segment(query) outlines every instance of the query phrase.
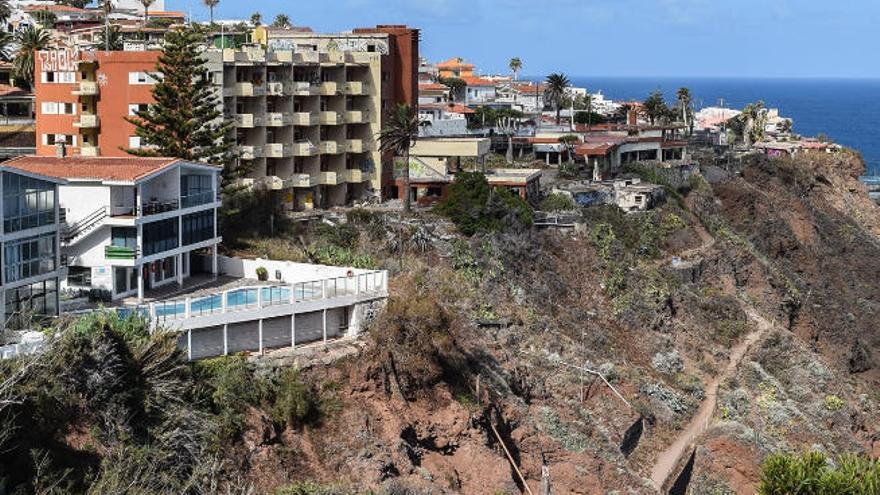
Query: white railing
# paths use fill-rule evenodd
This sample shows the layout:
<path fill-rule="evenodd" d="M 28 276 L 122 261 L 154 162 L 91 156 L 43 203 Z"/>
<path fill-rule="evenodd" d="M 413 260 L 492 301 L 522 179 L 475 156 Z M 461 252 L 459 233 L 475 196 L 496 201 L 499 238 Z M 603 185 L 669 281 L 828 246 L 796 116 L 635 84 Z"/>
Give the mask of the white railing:
<path fill-rule="evenodd" d="M 0 347 L 0 359 L 9 359 L 24 355 L 28 355 L 33 354 L 39 351 L 43 348 L 45 341 L 35 341 L 33 342 L 22 343 L 16 344 L 12 344 Z"/>

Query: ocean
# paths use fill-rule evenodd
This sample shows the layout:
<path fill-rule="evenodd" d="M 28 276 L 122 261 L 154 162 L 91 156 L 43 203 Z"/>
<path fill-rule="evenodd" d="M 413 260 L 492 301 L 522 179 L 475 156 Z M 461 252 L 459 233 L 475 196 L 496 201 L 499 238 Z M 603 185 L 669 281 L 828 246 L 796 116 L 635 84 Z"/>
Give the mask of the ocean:
<path fill-rule="evenodd" d="M 794 119 L 794 131 L 807 137 L 824 133 L 836 142 L 862 152 L 870 175 L 880 175 L 880 127 L 876 123 L 880 113 L 880 79 L 762 79 L 740 78 L 651 78 L 569 77 L 573 86 L 588 88 L 590 92 L 600 91 L 608 98 L 614 100 L 644 100 L 652 91 L 661 90 L 670 103 L 674 102 L 677 89 L 683 86 L 690 89 L 696 107 L 716 106 L 722 98 L 725 106 L 738 108 L 762 99 L 767 107 L 779 108 L 781 115 Z"/>

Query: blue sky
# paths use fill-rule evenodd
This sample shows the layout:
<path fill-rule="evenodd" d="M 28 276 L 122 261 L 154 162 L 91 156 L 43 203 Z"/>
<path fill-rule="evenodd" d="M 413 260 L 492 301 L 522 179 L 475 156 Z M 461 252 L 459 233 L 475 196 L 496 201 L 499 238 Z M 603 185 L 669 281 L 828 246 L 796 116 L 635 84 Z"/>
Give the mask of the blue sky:
<path fill-rule="evenodd" d="M 310 26 L 317 31 L 329 32 L 379 24 L 403 23 L 423 29 L 422 54 L 433 60 L 459 55 L 475 63 L 486 72 L 505 71 L 509 57 L 519 56 L 524 62 L 523 74 L 542 75 L 559 70 L 572 76 L 845 77 L 880 77 L 876 51 L 879 45 L 876 33 L 880 10 L 879 0 L 437 0 L 222 0 L 214 12 L 216 18 L 246 18 L 258 10 L 266 20 L 283 11 L 298 25 Z M 185 11 L 196 19 L 207 19 L 209 13 L 200 0 L 166 0 L 166 9 Z"/>

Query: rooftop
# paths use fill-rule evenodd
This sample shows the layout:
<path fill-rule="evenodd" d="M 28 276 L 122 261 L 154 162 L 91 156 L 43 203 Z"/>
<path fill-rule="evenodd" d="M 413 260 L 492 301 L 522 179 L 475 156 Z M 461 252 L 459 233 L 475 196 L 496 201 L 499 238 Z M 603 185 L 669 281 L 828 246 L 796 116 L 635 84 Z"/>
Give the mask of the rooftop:
<path fill-rule="evenodd" d="M 152 157 L 90 157 L 72 156 L 66 157 L 28 156 L 20 156 L 3 163 L 3 166 L 42 176 L 68 180 L 92 180 L 114 182 L 136 182 L 182 161 L 176 158 Z"/>

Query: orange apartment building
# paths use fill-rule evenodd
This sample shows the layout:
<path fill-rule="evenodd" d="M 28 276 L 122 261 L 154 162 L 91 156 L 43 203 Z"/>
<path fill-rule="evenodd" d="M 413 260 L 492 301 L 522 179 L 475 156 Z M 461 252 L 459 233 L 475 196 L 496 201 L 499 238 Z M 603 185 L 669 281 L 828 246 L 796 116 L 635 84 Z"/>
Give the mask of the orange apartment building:
<path fill-rule="evenodd" d="M 462 57 L 454 57 L 437 64 L 437 68 L 439 72 L 439 77 L 444 78 L 464 78 L 473 77 L 475 68 L 474 64 L 466 63 Z"/>
<path fill-rule="evenodd" d="M 45 156 L 57 154 L 58 143 L 64 143 L 67 155 L 98 156 L 128 156 L 124 149 L 140 147 L 140 143 L 134 132 L 134 126 L 124 119 L 153 101 L 151 92 L 154 81 L 149 74 L 154 72 L 160 51 L 82 51 L 66 48 L 40 51 L 36 55 L 35 70 L 36 154 Z"/>

